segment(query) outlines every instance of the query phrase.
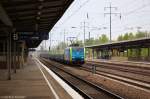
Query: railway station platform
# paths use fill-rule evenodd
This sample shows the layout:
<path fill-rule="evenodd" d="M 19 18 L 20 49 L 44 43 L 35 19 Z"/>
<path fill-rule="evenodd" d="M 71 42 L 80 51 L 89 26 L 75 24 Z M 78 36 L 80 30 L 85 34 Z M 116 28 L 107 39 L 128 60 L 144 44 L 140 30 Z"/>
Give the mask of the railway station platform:
<path fill-rule="evenodd" d="M 25 65 L 23 69 L 17 70 L 17 73 L 12 75 L 12 80 L 2 80 L 2 76 L 0 82 L 0 99 L 7 98 L 5 99 L 10 98 L 8 97 L 15 99 L 13 98 L 25 99 L 23 98 L 36 99 L 47 99 L 54 98 L 54 96 L 50 93 L 52 93 L 44 79 L 44 77 L 43 77 L 41 72 L 37 66 L 36 66 L 34 61 L 31 58 L 29 62 Z"/>
<path fill-rule="evenodd" d="M 124 65 L 122 64 L 133 66 L 133 67 L 137 66 L 145 68 L 150 68 L 150 62 L 140 62 L 136 61 L 122 60 L 114 60 L 100 59 L 86 59 L 87 62 L 91 62 L 102 63 L 108 63 L 112 64 L 110 63 L 117 64 Z"/>
<path fill-rule="evenodd" d="M 33 58 L 28 58 L 28 60 L 26 64 L 24 65 L 22 69 L 18 69 L 16 74 L 14 73 L 12 74 L 12 78 L 11 80 L 1 79 L 6 76 L 2 76 L 4 72 L 4 70 L 0 70 L 0 90 L 0 99 L 72 99 L 72 96 L 69 94 L 68 94 L 66 90 L 64 90 L 54 78 L 50 76 L 46 70 L 46 69 L 43 68 L 37 59 Z"/>

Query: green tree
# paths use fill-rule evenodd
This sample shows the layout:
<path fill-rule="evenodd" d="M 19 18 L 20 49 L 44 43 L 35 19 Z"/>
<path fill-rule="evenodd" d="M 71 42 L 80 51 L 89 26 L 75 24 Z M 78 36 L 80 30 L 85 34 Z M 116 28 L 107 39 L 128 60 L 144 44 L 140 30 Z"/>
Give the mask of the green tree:
<path fill-rule="evenodd" d="M 89 45 L 93 45 L 94 43 L 94 38 L 89 38 L 91 39 L 86 39 L 86 40 L 85 44 L 89 46 Z"/>
<path fill-rule="evenodd" d="M 122 41 L 123 40 L 123 36 L 121 34 L 119 37 L 118 35 L 117 41 Z"/>
<path fill-rule="evenodd" d="M 101 43 L 100 42 L 99 39 L 94 39 L 94 44 L 92 45 L 96 45 Z"/>
<path fill-rule="evenodd" d="M 128 39 L 131 40 L 135 38 L 132 32 L 128 34 Z"/>
<path fill-rule="evenodd" d="M 124 37 L 123 35 L 123 40 L 129 40 L 129 36 L 128 33 L 125 33 Z"/>
<path fill-rule="evenodd" d="M 102 34 L 100 38 L 99 36 L 99 40 L 100 44 L 106 43 L 110 40 L 109 39 L 106 34 Z"/>
<path fill-rule="evenodd" d="M 80 45 L 78 46 L 83 46 L 83 44 L 82 40 L 77 40 L 76 43 Z"/>
<path fill-rule="evenodd" d="M 147 33 L 145 32 L 138 31 L 135 36 L 135 38 L 139 38 L 146 37 Z"/>

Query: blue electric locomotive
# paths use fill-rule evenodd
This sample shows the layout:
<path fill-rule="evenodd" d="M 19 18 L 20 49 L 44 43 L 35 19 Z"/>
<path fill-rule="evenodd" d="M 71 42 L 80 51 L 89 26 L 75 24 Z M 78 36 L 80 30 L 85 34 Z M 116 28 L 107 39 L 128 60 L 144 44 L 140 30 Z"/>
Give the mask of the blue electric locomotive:
<path fill-rule="evenodd" d="M 78 64 L 76 63 L 83 64 L 84 63 L 85 57 L 85 48 L 81 47 L 69 47 L 65 49 L 64 54 L 64 60 L 68 63 L 73 63 Z"/>

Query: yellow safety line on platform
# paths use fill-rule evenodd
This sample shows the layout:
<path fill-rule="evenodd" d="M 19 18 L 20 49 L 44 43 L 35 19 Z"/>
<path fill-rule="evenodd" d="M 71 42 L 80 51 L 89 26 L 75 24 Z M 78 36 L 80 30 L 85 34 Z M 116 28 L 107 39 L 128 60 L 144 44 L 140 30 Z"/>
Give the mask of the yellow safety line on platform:
<path fill-rule="evenodd" d="M 36 60 L 36 65 L 37 63 L 38 67 L 40 70 L 45 79 L 45 81 L 46 81 L 48 85 L 55 97 L 55 99 L 60 99 L 56 92 L 52 86 L 43 72 L 40 66 L 38 64 Z"/>
<path fill-rule="evenodd" d="M 42 64 L 40 65 L 45 68 L 50 75 L 62 86 L 73 99 L 84 99 L 82 96 L 73 89 L 66 83 L 54 73 L 43 64 L 36 58 L 35 59 L 40 63 L 38 64 Z"/>

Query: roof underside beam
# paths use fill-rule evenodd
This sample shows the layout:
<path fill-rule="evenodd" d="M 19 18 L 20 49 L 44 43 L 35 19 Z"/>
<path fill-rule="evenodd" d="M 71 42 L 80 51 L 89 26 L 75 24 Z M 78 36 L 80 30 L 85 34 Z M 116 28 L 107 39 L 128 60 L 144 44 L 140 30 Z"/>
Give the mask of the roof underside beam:
<path fill-rule="evenodd" d="M 13 24 L 5 11 L 1 4 L 0 5 L 0 19 L 6 26 L 10 26 L 11 28 L 13 25 Z"/>
<path fill-rule="evenodd" d="M 73 1 L 74 0 L 0 0 L 0 35 L 3 34 L 7 34 L 3 32 L 5 28 L 5 30 L 11 30 L 14 28 L 16 33 L 18 33 L 18 32 L 22 35 L 19 35 L 19 40 L 24 40 L 27 42 L 27 46 L 30 48 L 31 47 L 36 47 L 40 44 L 42 40 L 47 40 L 48 34 L 49 32 L 56 23 L 63 15 L 64 13 Z M 29 37 L 32 36 L 33 36 L 33 38 Z"/>

